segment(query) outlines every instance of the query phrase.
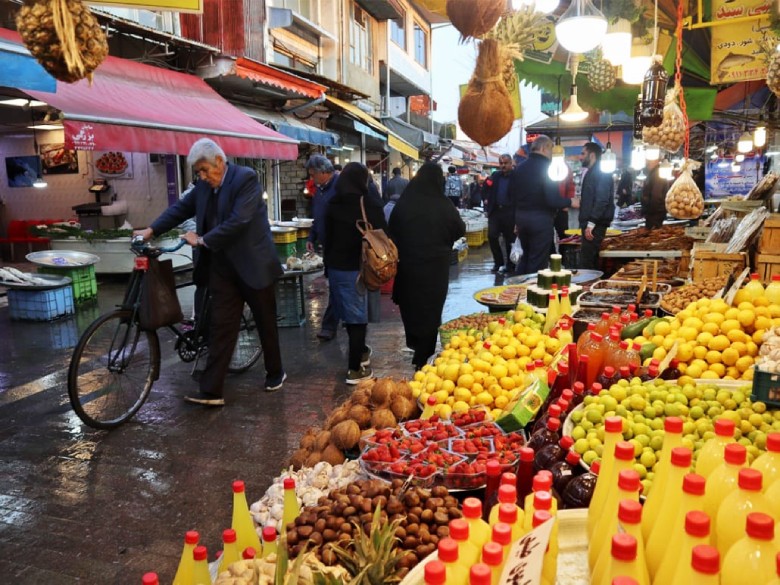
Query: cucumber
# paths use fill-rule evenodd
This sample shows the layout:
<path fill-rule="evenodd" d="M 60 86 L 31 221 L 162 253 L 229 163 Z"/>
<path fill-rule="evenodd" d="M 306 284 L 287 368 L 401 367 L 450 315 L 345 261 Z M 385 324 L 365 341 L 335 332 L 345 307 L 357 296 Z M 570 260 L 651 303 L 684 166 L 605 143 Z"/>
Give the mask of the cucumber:
<path fill-rule="evenodd" d="M 625 326 L 621 331 L 621 339 L 632 339 L 641 335 L 642 335 L 644 328 L 648 326 L 655 318 L 653 317 L 651 318 L 645 318 L 638 321 L 632 324 Z"/>
<path fill-rule="evenodd" d="M 641 346 L 640 352 L 640 359 L 643 364 L 646 359 L 652 358 L 654 350 L 658 347 L 652 343 L 646 343 Z"/>

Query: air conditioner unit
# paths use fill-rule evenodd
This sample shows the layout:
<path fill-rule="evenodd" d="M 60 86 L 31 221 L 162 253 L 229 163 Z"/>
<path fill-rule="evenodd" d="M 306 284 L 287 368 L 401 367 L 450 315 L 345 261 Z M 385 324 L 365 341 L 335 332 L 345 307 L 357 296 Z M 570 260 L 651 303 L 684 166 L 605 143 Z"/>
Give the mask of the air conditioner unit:
<path fill-rule="evenodd" d="M 150 153 L 149 156 L 149 163 L 152 164 L 163 164 L 165 155 L 161 154 L 154 153 Z"/>

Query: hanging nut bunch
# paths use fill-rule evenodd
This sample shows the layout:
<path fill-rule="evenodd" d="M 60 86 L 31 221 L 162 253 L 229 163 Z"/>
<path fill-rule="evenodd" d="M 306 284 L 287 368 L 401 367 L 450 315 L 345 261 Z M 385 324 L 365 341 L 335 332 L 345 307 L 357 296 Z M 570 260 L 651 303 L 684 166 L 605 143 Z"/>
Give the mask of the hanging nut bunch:
<path fill-rule="evenodd" d="M 673 217 L 677 219 L 695 219 L 701 216 L 704 206 L 702 194 L 692 177 L 692 172 L 702 165 L 695 161 L 687 160 L 684 164 L 680 174 L 669 189 L 666 196 L 665 204 L 667 212 Z"/>
<path fill-rule="evenodd" d="M 663 121 L 659 127 L 644 127 L 642 133 L 643 139 L 646 144 L 656 145 L 665 150 L 671 152 L 676 152 L 683 144 L 685 140 L 685 135 L 687 130 L 682 113 L 677 103 L 677 97 L 681 89 L 676 83 L 673 88 L 667 92 L 665 99 L 663 115 Z"/>
<path fill-rule="evenodd" d="M 768 87 L 776 96 L 780 97 L 780 51 L 775 50 L 772 54 L 768 61 L 767 77 L 766 82 Z"/>
<path fill-rule="evenodd" d="M 25 45 L 31 53 L 50 74 L 60 81 L 71 83 L 87 77 L 91 82 L 92 74 L 108 54 L 108 45 L 105 33 L 88 7 L 79 0 L 26 0 L 17 15 L 16 24 Z"/>
<path fill-rule="evenodd" d="M 599 93 L 607 91 L 615 87 L 616 81 L 615 67 L 607 60 L 602 58 L 590 62 L 590 67 L 587 76 L 590 87 L 594 92 Z"/>

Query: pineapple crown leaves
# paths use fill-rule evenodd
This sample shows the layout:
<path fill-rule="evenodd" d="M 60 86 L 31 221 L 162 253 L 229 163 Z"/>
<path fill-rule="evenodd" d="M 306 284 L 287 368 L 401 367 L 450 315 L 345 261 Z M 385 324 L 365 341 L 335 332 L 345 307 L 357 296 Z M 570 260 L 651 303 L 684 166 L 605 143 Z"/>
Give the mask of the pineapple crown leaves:
<path fill-rule="evenodd" d="M 513 50 L 522 54 L 525 50 L 532 48 L 537 39 L 544 31 L 547 25 L 546 15 L 535 11 L 531 6 L 523 6 L 518 10 L 505 15 L 492 30 L 482 37 L 497 40 L 501 46 L 510 45 Z"/>
<path fill-rule="evenodd" d="M 395 536 L 395 532 L 401 521 L 400 517 L 383 526 L 381 520 L 381 509 L 377 505 L 371 522 L 370 533 L 366 535 L 359 523 L 353 523 L 355 529 L 353 538 L 346 548 L 336 545 L 331 545 L 333 552 L 352 577 L 350 584 L 359 585 L 377 585 L 397 583 L 401 580 L 396 574 L 398 563 L 403 555 L 396 546 L 398 540 Z"/>
<path fill-rule="evenodd" d="M 641 0 L 604 0 L 601 9 L 604 14 L 610 23 L 614 23 L 621 18 L 625 19 L 632 23 L 638 22 L 645 10 Z"/>

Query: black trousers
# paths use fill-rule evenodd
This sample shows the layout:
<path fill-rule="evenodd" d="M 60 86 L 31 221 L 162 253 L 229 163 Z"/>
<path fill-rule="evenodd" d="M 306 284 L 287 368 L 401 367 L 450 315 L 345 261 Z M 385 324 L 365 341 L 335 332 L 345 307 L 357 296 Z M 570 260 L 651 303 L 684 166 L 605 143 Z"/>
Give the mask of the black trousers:
<path fill-rule="evenodd" d="M 598 224 L 592 229 L 593 239 L 588 241 L 585 237 L 585 231 L 587 223 L 582 228 L 579 268 L 597 270 L 599 269 L 599 256 L 600 248 L 608 226 L 604 224 Z"/>
<path fill-rule="evenodd" d="M 553 211 L 532 210 L 519 213 L 517 221 L 519 236 L 523 250 L 523 256 L 517 267 L 518 274 L 529 274 L 548 267 L 550 251 L 554 241 L 554 222 Z"/>
<path fill-rule="evenodd" d="M 259 332 L 266 370 L 268 376 L 277 376 L 283 372 L 277 324 L 275 293 L 275 284 L 262 289 L 253 289 L 243 282 L 229 261 L 222 254 L 216 253 L 212 259 L 210 270 L 209 285 L 211 296 L 209 354 L 207 363 L 200 380 L 200 391 L 222 397 L 224 382 L 239 333 L 241 316 L 245 302 L 249 305 Z"/>
<path fill-rule="evenodd" d="M 494 210 L 488 218 L 488 239 L 494 262 L 494 266 L 499 267 L 512 264 L 509 259 L 510 255 L 511 247 L 515 237 L 514 230 L 514 210 L 510 205 Z M 504 249 L 502 249 L 499 237 L 502 234 L 504 238 Z"/>

